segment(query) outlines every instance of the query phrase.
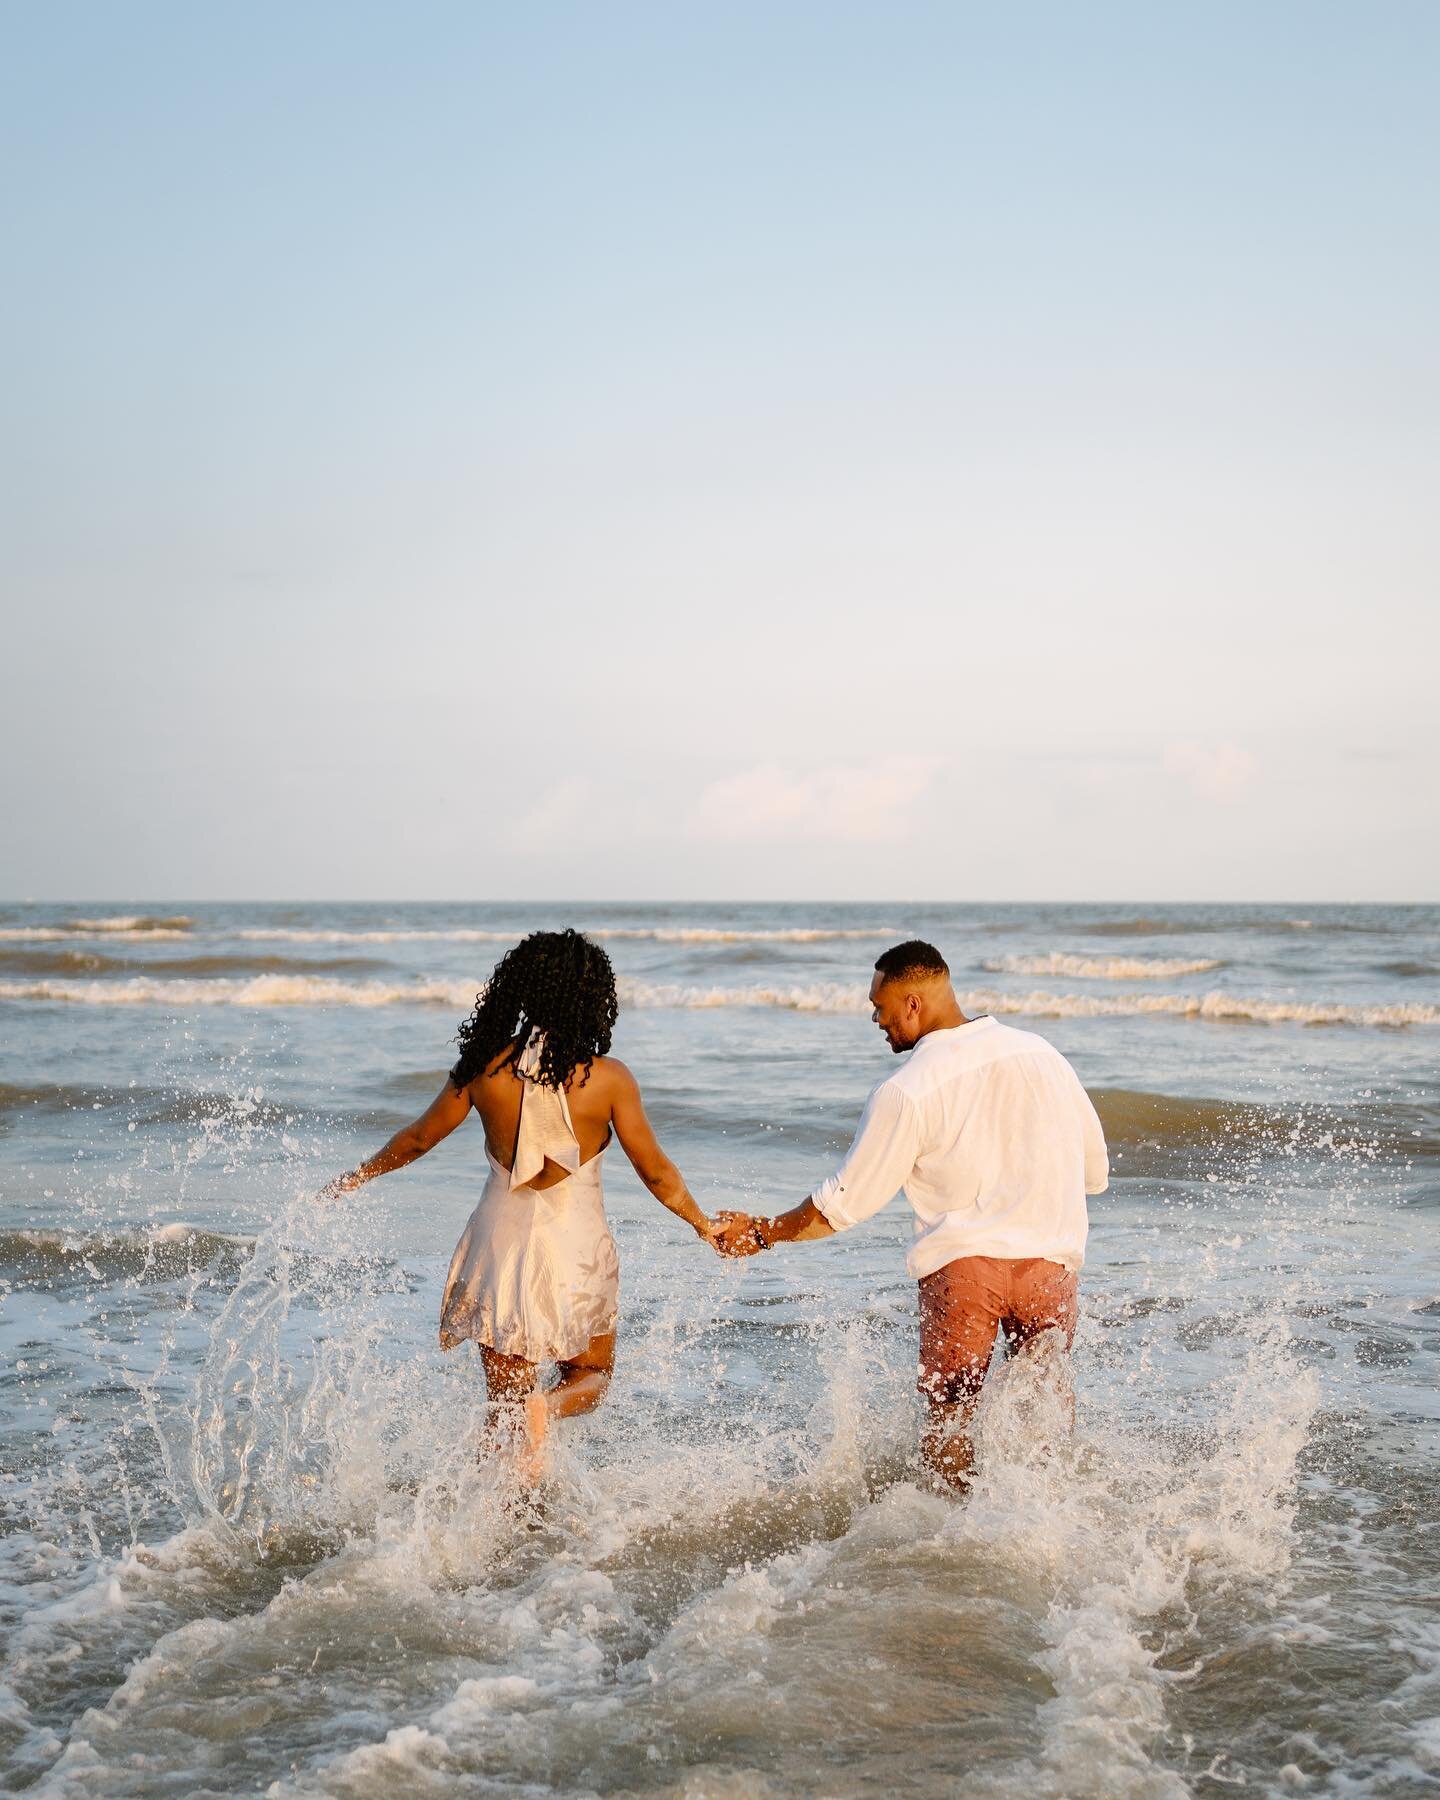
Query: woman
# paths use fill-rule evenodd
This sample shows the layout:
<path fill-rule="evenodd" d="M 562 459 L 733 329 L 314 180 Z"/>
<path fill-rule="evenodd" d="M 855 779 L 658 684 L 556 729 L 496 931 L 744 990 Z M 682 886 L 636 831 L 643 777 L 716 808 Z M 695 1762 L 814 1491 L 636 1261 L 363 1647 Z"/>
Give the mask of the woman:
<path fill-rule="evenodd" d="M 359 1167 L 330 1183 L 323 1195 L 341 1194 L 424 1155 L 466 1119 L 473 1106 L 484 1127 L 489 1178 L 452 1258 L 441 1307 L 440 1342 L 446 1351 L 468 1338 L 480 1344 L 489 1398 L 522 1413 L 529 1473 L 538 1474 L 548 1423 L 595 1408 L 608 1388 L 613 1365 L 618 1299 L 618 1261 L 603 1207 L 599 1159 L 614 1134 L 648 1191 L 713 1245 L 716 1228 L 694 1201 L 680 1173 L 661 1150 L 643 1108 L 638 1085 L 624 1064 L 608 1055 L 618 1004 L 613 970 L 606 952 L 574 930 L 531 933 L 501 959 L 458 1034 L 460 1055 L 445 1085 L 428 1110 Z M 561 1378 L 547 1393 L 537 1389 L 537 1364 L 554 1359 Z"/>

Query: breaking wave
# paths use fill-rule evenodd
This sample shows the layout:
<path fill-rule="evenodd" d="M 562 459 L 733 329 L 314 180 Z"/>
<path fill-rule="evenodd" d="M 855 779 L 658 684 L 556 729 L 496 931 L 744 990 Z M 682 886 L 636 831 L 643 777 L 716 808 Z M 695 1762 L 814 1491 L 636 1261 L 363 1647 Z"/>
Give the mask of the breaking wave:
<path fill-rule="evenodd" d="M 1397 1165 L 1440 1158 L 1440 1118 L 1428 1108 L 1396 1102 L 1351 1109 L 1318 1105 L 1236 1101 L 1116 1089 L 1095 1089 L 1092 1093 L 1118 1173 L 1132 1175 L 1168 1173 L 1197 1160 L 1231 1161 L 1258 1153 L 1273 1156 L 1319 1155 L 1343 1164 L 1384 1162 Z"/>
<path fill-rule="evenodd" d="M 0 940 L 23 942 L 61 941 L 79 936 L 97 936 L 123 938 L 166 939 L 186 936 L 195 922 L 188 916 L 115 915 L 110 917 L 78 918 L 47 926 L 17 926 L 0 928 Z"/>
<path fill-rule="evenodd" d="M 1202 995 L 1166 994 L 1083 995 L 1036 992 L 1021 995 L 980 988 L 959 994 L 960 1003 L 970 1014 L 1012 1014 L 1036 1017 L 1091 1017 L 1156 1015 L 1222 1021 L 1327 1025 L 1399 1026 L 1440 1023 L 1440 1006 L 1412 1003 L 1369 1006 L 1337 1002 L 1273 1001 L 1214 992 Z M 827 1013 L 865 1013 L 871 1008 L 865 992 L 839 983 L 786 988 L 712 988 L 621 982 L 621 999 L 635 1006 L 702 1008 L 733 1006 L 755 1006 Z"/>
<path fill-rule="evenodd" d="M 346 982 L 320 977 L 271 975 L 242 980 L 0 981 L 0 1001 L 41 1001 L 89 1005 L 147 1005 L 183 1010 L 197 1006 L 230 1005 L 251 1007 L 437 1005 L 469 1009 L 480 985 L 474 980 L 419 980 L 406 983 Z M 1376 1005 L 1323 1001 L 1274 1000 L 1223 993 L 1087 995 L 1034 991 L 1023 995 L 979 988 L 958 995 L 968 1012 L 1068 1018 L 1152 1015 L 1222 1022 L 1399 1027 L 1440 1023 L 1440 1006 L 1415 1001 Z M 840 982 L 784 987 L 684 986 L 621 979 L 618 985 L 623 1006 L 690 1009 L 754 1007 L 832 1014 L 867 1013 L 871 1006 L 865 991 Z"/>
<path fill-rule="evenodd" d="M 155 980 L 141 977 L 111 981 L 0 981 L 0 1000 L 29 1000 L 91 1005 L 152 1005 L 182 1010 L 196 1006 L 229 1005 L 257 1007 L 322 1005 L 375 1007 L 396 1004 L 437 1004 L 471 1007 L 479 984 L 473 981 L 347 982 L 316 976 L 268 975 L 249 979 Z"/>
<path fill-rule="evenodd" d="M 69 922 L 70 928 L 100 933 L 115 932 L 134 933 L 154 931 L 183 931 L 193 927 L 194 919 L 186 915 L 155 916 L 151 915 L 116 915 L 91 918 L 77 918 Z"/>
<path fill-rule="evenodd" d="M 667 927 L 581 927 L 584 935 L 596 940 L 625 940 L 683 944 L 766 943 L 801 943 L 891 939 L 900 935 L 891 928 L 832 928 L 810 927 L 751 929 L 693 926 Z M 368 931 L 286 928 L 257 928 L 240 931 L 234 935 L 245 940 L 308 943 L 491 942 L 511 943 L 517 941 L 524 931 L 456 927 L 444 929 L 381 929 Z"/>
<path fill-rule="evenodd" d="M 145 1230 L 87 1233 L 43 1229 L 0 1231 L 0 1269 L 30 1280 L 72 1276 L 101 1280 L 147 1277 L 161 1280 L 187 1274 L 222 1259 L 238 1267 L 254 1248 L 254 1239 L 207 1230 L 177 1222 Z"/>
<path fill-rule="evenodd" d="M 1073 929 L 1095 936 L 1134 936 L 1183 935 L 1240 932 L 1283 934 L 1293 932 L 1383 934 L 1391 930 L 1391 926 L 1332 917 L 1285 917 L 1263 914 L 1250 917 L 1228 918 L 1166 918 L 1143 915 L 1128 919 L 1092 921 L 1076 925 Z"/>
<path fill-rule="evenodd" d="M 16 975 L 88 975 L 134 973 L 148 976 L 167 975 L 195 977 L 277 973 L 330 975 L 387 967 L 385 958 L 357 956 L 307 957 L 260 953 L 177 955 L 143 958 L 107 955 L 95 949 L 0 949 L 0 969 Z"/>
<path fill-rule="evenodd" d="M 982 965 L 987 972 L 1035 976 L 1059 976 L 1116 980 L 1136 980 L 1170 978 L 1210 971 L 1223 966 L 1220 959 L 1106 958 L 1055 952 L 1047 954 L 1013 955 L 987 961 Z"/>

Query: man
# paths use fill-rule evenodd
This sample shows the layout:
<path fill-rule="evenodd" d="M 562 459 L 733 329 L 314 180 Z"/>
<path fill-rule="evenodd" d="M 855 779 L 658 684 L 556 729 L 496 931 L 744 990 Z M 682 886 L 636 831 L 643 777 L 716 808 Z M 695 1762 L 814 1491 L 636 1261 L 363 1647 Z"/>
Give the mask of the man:
<path fill-rule="evenodd" d="M 1010 1353 L 1023 1352 L 1045 1332 L 1058 1331 L 1068 1351 L 1077 1323 L 1078 1278 L 1087 1234 L 1086 1196 L 1106 1190 L 1109 1165 L 1100 1121 L 1066 1058 L 1043 1038 L 984 1017 L 967 1018 L 957 1002 L 946 963 L 935 946 L 913 939 L 881 954 L 870 986 L 871 1016 L 896 1054 L 912 1052 L 905 1066 L 873 1090 L 851 1147 L 838 1171 L 801 1205 L 771 1220 L 724 1212 L 715 1242 L 727 1254 L 748 1255 L 777 1243 L 820 1240 L 875 1214 L 902 1186 L 917 1218 L 907 1267 L 920 1283 L 920 1388 L 930 1412 L 921 1452 L 936 1474 L 954 1488 L 967 1487 L 973 1458 L 968 1429 L 1001 1327 Z"/>

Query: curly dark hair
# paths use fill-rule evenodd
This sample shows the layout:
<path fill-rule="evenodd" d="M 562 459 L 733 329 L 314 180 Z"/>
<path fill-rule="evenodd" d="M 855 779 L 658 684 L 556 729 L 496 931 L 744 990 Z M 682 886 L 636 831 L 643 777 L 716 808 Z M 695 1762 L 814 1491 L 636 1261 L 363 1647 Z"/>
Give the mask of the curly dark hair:
<path fill-rule="evenodd" d="M 477 997 L 474 1011 L 458 1030 L 459 1057 L 450 1073 L 450 1082 L 462 1090 L 508 1046 L 510 1054 L 498 1066 L 514 1066 L 532 1026 L 546 1034 L 537 1076 L 542 1084 L 560 1089 L 577 1069 L 587 1072 L 595 1057 L 608 1054 L 618 1006 L 614 971 L 606 951 L 572 928 L 556 932 L 539 931 L 528 935 L 502 957 Z"/>

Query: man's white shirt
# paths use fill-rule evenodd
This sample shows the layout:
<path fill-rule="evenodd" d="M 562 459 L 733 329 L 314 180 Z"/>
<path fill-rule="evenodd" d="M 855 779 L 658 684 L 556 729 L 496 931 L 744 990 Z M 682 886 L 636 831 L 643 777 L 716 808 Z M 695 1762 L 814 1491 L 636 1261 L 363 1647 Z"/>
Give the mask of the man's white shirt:
<path fill-rule="evenodd" d="M 1108 1156 L 1098 1115 L 1073 1069 L 1059 1051 L 1038 1035 L 983 1017 L 921 1037 L 902 1068 L 873 1090 L 842 1166 L 811 1196 L 816 1207 L 838 1232 L 878 1212 L 902 1188 L 915 1213 L 915 1240 L 906 1262 L 917 1280 L 959 1257 L 1046 1258 L 1077 1271 L 1083 1264 L 1088 1225 L 1086 1195 L 1102 1193 L 1108 1185 Z"/>

